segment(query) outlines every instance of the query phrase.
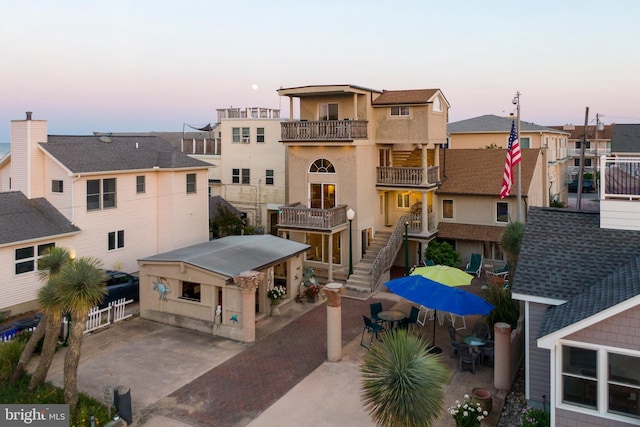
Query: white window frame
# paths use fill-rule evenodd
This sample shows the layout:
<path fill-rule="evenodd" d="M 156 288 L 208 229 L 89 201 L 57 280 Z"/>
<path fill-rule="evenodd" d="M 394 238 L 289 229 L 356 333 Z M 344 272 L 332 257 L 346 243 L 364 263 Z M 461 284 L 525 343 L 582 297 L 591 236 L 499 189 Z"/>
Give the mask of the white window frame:
<path fill-rule="evenodd" d="M 64 182 L 63 180 L 59 180 L 53 179 L 51 182 L 51 192 L 54 193 L 64 193 Z"/>
<path fill-rule="evenodd" d="M 409 209 L 410 207 L 410 193 L 406 192 L 407 193 L 397 193 L 396 202 L 396 207 L 399 209 Z"/>
<path fill-rule="evenodd" d="M 611 353 L 638 358 L 640 362 L 640 353 L 636 351 L 575 341 L 559 340 L 555 357 L 556 367 L 555 373 L 557 386 L 555 399 L 556 403 L 556 407 L 564 410 L 600 417 L 609 420 L 614 420 L 634 424 L 638 424 L 639 418 L 631 417 L 616 413 L 609 412 L 608 407 L 608 386 L 610 382 L 608 367 L 609 359 L 608 355 Z M 569 347 L 580 348 L 595 351 L 597 355 L 596 374 L 597 390 L 596 409 L 569 402 L 563 402 L 564 392 L 563 349 L 565 347 Z"/>
<path fill-rule="evenodd" d="M 259 143 L 265 143 L 265 128 L 263 127 L 259 127 L 257 128 L 256 129 L 256 142 Z"/>
<path fill-rule="evenodd" d="M 318 120 L 320 121 L 339 120 L 339 115 L 340 109 L 338 103 L 322 103 L 318 105 Z M 335 107 L 335 112 L 332 111 L 333 107 Z"/>
<path fill-rule="evenodd" d="M 108 251 L 114 251 L 125 247 L 125 231 L 123 230 L 114 231 L 108 232 Z"/>
<path fill-rule="evenodd" d="M 241 175 L 240 172 L 240 168 L 232 168 L 232 183 L 235 184 L 240 184 L 241 181 L 240 180 Z"/>
<path fill-rule="evenodd" d="M 42 257 L 45 250 L 50 247 L 55 247 L 55 243 L 53 242 L 39 244 L 21 247 L 14 250 L 14 275 L 20 275 L 29 273 L 38 270 L 38 260 Z M 17 251 L 31 248 L 32 252 L 31 256 L 21 258 L 17 259 Z M 29 265 L 30 263 L 31 267 L 26 269 L 23 271 L 17 273 L 17 269 L 19 265 Z"/>
<path fill-rule="evenodd" d="M 240 173 L 241 183 L 242 184 L 246 185 L 250 184 L 250 169 L 248 168 L 242 168 Z"/>
<path fill-rule="evenodd" d="M 87 207 L 86 205 L 87 211 L 101 210 L 109 208 L 113 208 L 117 207 L 117 183 L 116 178 L 100 178 L 98 179 L 87 179 L 86 184 L 87 192 L 86 197 Z M 90 182 L 98 182 L 99 190 L 97 193 L 88 193 L 88 187 Z M 89 206 L 89 197 L 98 198 L 98 206 L 91 208 Z M 113 182 L 113 191 L 106 191 L 106 187 L 109 182 Z M 112 195 L 112 198 L 109 196 Z"/>
<path fill-rule="evenodd" d="M 495 222 L 499 224 L 507 224 L 509 221 L 510 212 L 509 207 L 509 203 L 504 201 L 497 201 L 495 207 Z M 504 205 L 505 207 L 506 205 L 507 212 L 506 219 L 502 220 L 500 219 L 499 212 L 499 207 Z"/>
<path fill-rule="evenodd" d="M 241 141 L 241 132 L 239 127 L 233 127 L 232 130 L 232 143 L 240 143 Z"/>
<path fill-rule="evenodd" d="M 241 129 L 242 135 L 241 142 L 245 144 L 249 144 L 250 142 L 250 128 L 248 127 L 242 127 Z"/>
<path fill-rule="evenodd" d="M 136 193 L 138 194 L 142 194 L 146 192 L 146 176 L 144 175 L 138 175 L 140 176 L 136 176 Z"/>
<path fill-rule="evenodd" d="M 265 174 L 265 185 L 273 185 L 275 184 L 274 175 L 274 170 L 272 169 L 266 169 Z"/>

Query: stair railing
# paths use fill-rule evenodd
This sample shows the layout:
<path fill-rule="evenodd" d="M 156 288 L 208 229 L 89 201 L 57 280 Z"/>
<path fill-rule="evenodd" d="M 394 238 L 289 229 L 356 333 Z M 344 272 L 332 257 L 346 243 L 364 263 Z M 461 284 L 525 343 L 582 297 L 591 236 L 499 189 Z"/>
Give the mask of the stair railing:
<path fill-rule="evenodd" d="M 405 222 L 409 221 L 410 216 L 402 216 L 398 221 L 385 247 L 380 250 L 375 259 L 370 270 L 371 278 L 371 292 L 374 292 L 383 273 L 391 268 L 393 262 L 402 244 L 404 226 Z"/>

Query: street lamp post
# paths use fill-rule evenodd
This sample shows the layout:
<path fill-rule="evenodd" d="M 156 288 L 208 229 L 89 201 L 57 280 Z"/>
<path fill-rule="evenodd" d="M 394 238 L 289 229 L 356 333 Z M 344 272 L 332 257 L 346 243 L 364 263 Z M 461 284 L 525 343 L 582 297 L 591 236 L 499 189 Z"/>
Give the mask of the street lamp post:
<path fill-rule="evenodd" d="M 405 276 L 409 276 L 409 260 L 408 239 L 408 229 L 409 221 L 405 222 L 405 234 L 404 238 L 405 256 Z"/>
<path fill-rule="evenodd" d="M 355 212 L 354 210 L 350 208 L 347 212 L 347 218 L 349 222 L 349 269 L 348 273 L 349 277 L 353 272 L 353 268 L 352 245 L 352 222 L 355 216 Z"/>

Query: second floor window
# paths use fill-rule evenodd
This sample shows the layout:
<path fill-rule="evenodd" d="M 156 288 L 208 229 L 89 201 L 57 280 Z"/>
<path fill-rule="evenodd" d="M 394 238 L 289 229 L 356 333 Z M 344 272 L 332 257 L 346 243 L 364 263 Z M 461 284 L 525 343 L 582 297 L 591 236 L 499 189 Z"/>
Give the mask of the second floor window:
<path fill-rule="evenodd" d="M 197 188 L 196 187 L 196 174 L 194 173 L 192 174 L 187 174 L 186 177 L 186 193 L 189 194 L 196 193 Z"/>
<path fill-rule="evenodd" d="M 99 179 L 87 180 L 87 194 L 86 198 L 87 206 L 87 210 L 97 210 L 109 208 L 116 206 L 116 178 L 109 178 L 107 179 Z"/>
<path fill-rule="evenodd" d="M 334 120 L 338 120 L 339 114 L 338 103 L 327 103 L 325 104 L 319 104 L 319 120 L 321 121 Z"/>
<path fill-rule="evenodd" d="M 270 169 L 268 169 L 266 170 L 265 183 L 267 185 L 274 185 L 274 171 Z"/>
<path fill-rule="evenodd" d="M 52 187 L 51 191 L 55 193 L 63 193 L 63 181 L 61 180 L 52 180 Z"/>
<path fill-rule="evenodd" d="M 256 142 L 259 143 L 264 143 L 265 141 L 265 128 L 261 127 L 258 127 L 256 131 L 257 135 L 256 136 Z"/>
<path fill-rule="evenodd" d="M 442 217 L 452 219 L 453 217 L 453 200 L 443 200 L 442 203 Z"/>
<path fill-rule="evenodd" d="M 409 116 L 409 107 L 407 106 L 395 106 L 391 107 L 391 116 Z"/>
<path fill-rule="evenodd" d="M 250 184 L 250 169 L 242 168 L 244 169 L 235 168 L 233 169 L 232 170 L 232 183 L 237 184 Z"/>
<path fill-rule="evenodd" d="M 108 232 L 108 249 L 109 251 L 121 248 L 123 248 L 125 244 L 124 235 L 124 230 L 120 230 L 116 232 Z"/>
<path fill-rule="evenodd" d="M 145 177 L 144 175 L 142 176 L 136 176 L 136 193 L 145 193 Z"/>
<path fill-rule="evenodd" d="M 509 206 L 507 202 L 498 202 L 496 206 L 496 221 L 500 223 L 508 223 L 509 221 Z"/>
<path fill-rule="evenodd" d="M 15 273 L 16 275 L 34 271 L 37 267 L 37 262 L 46 252 L 50 248 L 56 247 L 54 243 L 48 243 L 35 246 L 29 246 L 15 249 Z"/>

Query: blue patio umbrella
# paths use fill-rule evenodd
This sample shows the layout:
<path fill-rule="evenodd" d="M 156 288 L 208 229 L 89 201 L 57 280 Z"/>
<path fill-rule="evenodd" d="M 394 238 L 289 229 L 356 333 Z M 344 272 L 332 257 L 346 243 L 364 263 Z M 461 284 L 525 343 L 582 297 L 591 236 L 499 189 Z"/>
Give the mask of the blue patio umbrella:
<path fill-rule="evenodd" d="M 415 303 L 437 310 L 449 312 L 461 316 L 478 314 L 483 315 L 489 314 L 495 307 L 482 298 L 476 295 L 457 287 L 448 286 L 437 282 L 420 275 L 414 275 L 397 278 L 385 283 L 385 285 L 390 291 Z M 433 345 L 435 345 L 435 320 L 436 316 L 434 314 L 434 322 Z"/>

